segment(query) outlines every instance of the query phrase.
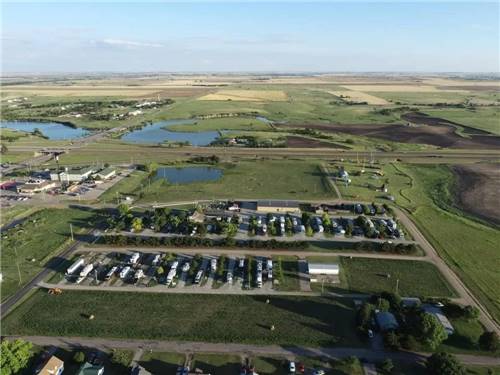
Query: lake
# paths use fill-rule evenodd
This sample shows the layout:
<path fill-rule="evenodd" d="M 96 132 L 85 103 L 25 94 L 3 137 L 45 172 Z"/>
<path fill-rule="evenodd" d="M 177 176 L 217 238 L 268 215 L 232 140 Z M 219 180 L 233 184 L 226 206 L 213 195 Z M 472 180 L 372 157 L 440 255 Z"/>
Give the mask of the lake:
<path fill-rule="evenodd" d="M 217 180 L 221 178 L 223 174 L 222 170 L 220 169 L 209 167 L 181 167 L 177 168 L 173 167 L 161 167 L 157 169 L 156 179 L 166 179 L 170 183 L 179 184 L 203 181 L 213 181 Z"/>
<path fill-rule="evenodd" d="M 52 122 L 19 121 L 0 121 L 0 127 L 19 131 L 32 132 L 37 128 L 39 129 L 44 136 L 51 140 L 69 140 L 74 139 L 88 135 L 90 132 L 81 128 L 75 128 L 60 123 Z"/>
<path fill-rule="evenodd" d="M 155 144 L 162 143 L 166 141 L 173 142 L 184 142 L 188 141 L 192 146 L 204 146 L 208 145 L 218 137 L 219 133 L 215 131 L 193 132 L 175 132 L 166 130 L 161 128 L 182 124 L 192 124 L 199 120 L 193 119 L 182 119 L 178 120 L 171 120 L 161 121 L 130 132 L 121 137 L 122 141 L 137 143 L 142 143 L 146 144 L 151 143 Z"/>

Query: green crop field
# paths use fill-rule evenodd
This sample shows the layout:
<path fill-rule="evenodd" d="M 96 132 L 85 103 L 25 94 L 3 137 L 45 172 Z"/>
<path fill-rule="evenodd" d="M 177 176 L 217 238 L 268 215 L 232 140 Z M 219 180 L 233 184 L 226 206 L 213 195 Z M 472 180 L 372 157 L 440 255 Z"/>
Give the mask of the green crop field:
<path fill-rule="evenodd" d="M 46 291 L 40 290 L 5 318 L 2 327 L 4 334 L 133 338 L 219 342 L 233 342 L 263 344 L 324 346 L 340 345 L 345 346 L 360 346 L 354 328 L 355 312 L 350 300 L 315 297 L 291 297 L 275 296 L 270 298 L 270 304 L 266 303 L 267 296 L 191 295 L 169 294 L 74 291 L 67 290 L 60 296 L 47 295 Z M 94 319 L 88 320 L 88 314 L 94 315 Z M 148 324 L 137 324 L 146 320 Z M 274 330 L 270 329 L 271 325 L 275 326 Z"/>
<path fill-rule="evenodd" d="M 453 180 L 452 173 L 446 166 L 420 166 L 400 165 L 399 168 L 411 178 L 411 185 L 401 191 L 396 199 L 397 203 L 408 209 L 419 227 L 447 263 L 453 269 L 493 315 L 500 322 L 500 290 L 496 286 L 500 284 L 498 245 L 500 241 L 500 234 L 498 230 L 469 219 L 456 210 L 449 207 L 451 185 Z"/>
<path fill-rule="evenodd" d="M 2 233 L 2 249 L 1 256 L 3 280 L 1 286 L 2 301 L 11 295 L 28 282 L 45 267 L 54 253 L 70 240 L 70 222 L 73 226 L 75 233 L 89 226 L 89 222 L 94 216 L 94 212 L 77 209 L 44 209 L 31 215 L 20 225 Z"/>
<path fill-rule="evenodd" d="M 276 161 L 266 160 L 251 162 L 242 161 L 237 164 L 221 164 L 216 167 L 223 169 L 223 175 L 220 180 L 207 182 L 199 182 L 184 184 L 170 184 L 162 180 L 157 180 L 140 191 L 136 192 L 140 198 L 140 202 L 160 202 L 226 198 L 295 199 L 326 199 L 335 197 L 335 194 L 327 184 L 319 168 L 319 164 L 313 161 L 295 160 Z"/>
<path fill-rule="evenodd" d="M 399 292 L 402 296 L 443 297 L 452 297 L 456 296 L 455 291 L 449 285 L 436 267 L 430 263 L 419 261 L 376 259 L 368 258 L 351 258 L 341 257 L 341 268 L 340 272 L 342 275 L 340 289 L 344 289 L 354 293 L 378 293 L 383 291 L 392 292 L 396 292 L 396 288 L 397 280 L 399 280 Z"/>
<path fill-rule="evenodd" d="M 425 109 L 424 112 L 432 116 L 440 117 L 453 122 L 473 128 L 482 130 L 493 134 L 500 135 L 500 107 L 496 106 L 497 107 L 478 107 L 473 110 L 460 108 L 434 109 Z"/>

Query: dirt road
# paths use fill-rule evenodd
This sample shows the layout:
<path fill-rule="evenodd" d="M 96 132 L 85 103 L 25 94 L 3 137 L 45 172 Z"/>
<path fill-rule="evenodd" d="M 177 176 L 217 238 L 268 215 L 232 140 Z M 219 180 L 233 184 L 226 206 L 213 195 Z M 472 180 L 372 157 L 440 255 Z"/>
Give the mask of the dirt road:
<path fill-rule="evenodd" d="M 166 341 L 150 340 L 112 339 L 69 337 L 23 336 L 6 336 L 10 339 L 21 338 L 41 346 L 52 345 L 58 347 L 85 347 L 105 350 L 120 349 L 134 350 L 139 349 L 146 351 L 185 353 L 209 353 L 232 354 L 278 356 L 293 358 L 297 356 L 318 357 L 333 359 L 338 359 L 353 356 L 373 362 L 379 362 L 387 358 L 397 361 L 413 363 L 422 361 L 431 354 L 429 353 L 391 352 L 357 348 L 313 348 L 296 346 L 288 347 L 274 345 L 262 346 L 258 345 L 219 343 Z M 464 365 L 500 366 L 500 358 L 457 354 L 458 358 Z"/>

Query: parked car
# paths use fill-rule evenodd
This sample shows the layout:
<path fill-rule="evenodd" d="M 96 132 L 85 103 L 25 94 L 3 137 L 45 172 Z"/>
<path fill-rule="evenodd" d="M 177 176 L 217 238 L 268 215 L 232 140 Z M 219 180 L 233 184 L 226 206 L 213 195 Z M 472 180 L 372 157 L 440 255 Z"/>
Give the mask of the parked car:
<path fill-rule="evenodd" d="M 290 361 L 289 364 L 289 373 L 294 374 L 295 374 L 296 370 L 296 366 L 294 361 Z"/>

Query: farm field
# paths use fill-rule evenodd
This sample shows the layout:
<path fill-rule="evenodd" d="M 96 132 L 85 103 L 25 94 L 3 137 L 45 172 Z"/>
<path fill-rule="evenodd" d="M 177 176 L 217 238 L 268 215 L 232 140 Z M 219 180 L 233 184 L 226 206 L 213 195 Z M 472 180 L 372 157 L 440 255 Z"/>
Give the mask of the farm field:
<path fill-rule="evenodd" d="M 220 90 L 215 93 L 206 95 L 199 98 L 197 100 L 214 101 L 283 101 L 287 100 L 287 96 L 285 92 L 278 90 L 239 90 L 233 89 L 231 90 Z"/>
<path fill-rule="evenodd" d="M 217 130 L 252 130 L 256 131 L 271 130 L 270 126 L 266 123 L 255 118 L 237 117 L 228 117 L 226 118 L 218 118 L 197 120 L 195 124 L 174 125 L 168 127 L 168 130 L 173 131 L 195 132 Z"/>
<path fill-rule="evenodd" d="M 67 291 L 58 296 L 48 295 L 44 290 L 40 290 L 3 320 L 4 334 L 136 338 L 220 342 L 232 342 L 262 344 L 325 346 L 361 346 L 353 329 L 355 316 L 353 304 L 348 300 L 314 297 L 272 297 L 267 305 L 265 296 L 184 295 L 169 295 L 146 293 Z M 148 319 L 148 326 L 136 323 Z M 92 320 L 87 319 L 90 313 L 97 317 Z M 270 330 L 270 325 L 275 325 L 275 331 Z"/>
<path fill-rule="evenodd" d="M 200 182 L 185 184 L 169 184 L 161 180 L 157 180 L 136 193 L 140 198 L 140 202 L 160 202 L 211 199 L 232 197 L 236 199 L 240 198 L 259 199 L 321 199 L 334 198 L 335 194 L 326 183 L 317 163 L 313 161 L 293 160 L 274 161 L 269 160 L 252 162 L 242 161 L 237 164 L 220 164 L 214 167 L 223 169 L 223 175 L 220 180 L 209 182 Z"/>
<path fill-rule="evenodd" d="M 340 289 L 347 290 L 352 293 L 378 293 L 383 291 L 392 292 L 396 292 L 396 288 L 397 280 L 399 280 L 399 286 L 398 290 L 400 295 L 405 296 L 440 297 L 451 297 L 456 296 L 456 292 L 448 284 L 437 268 L 430 263 L 419 261 L 376 259 L 368 258 L 351 258 L 341 257 L 340 265 L 341 280 Z"/>
<path fill-rule="evenodd" d="M 89 222 L 94 218 L 94 212 L 74 208 L 72 209 L 45 209 L 32 214 L 21 224 L 3 233 L 1 258 L 3 279 L 1 286 L 2 302 L 22 286 L 28 282 L 40 271 L 46 267 L 50 267 L 49 261 L 56 251 L 70 241 L 70 222 L 75 233 L 89 227 Z"/>
<path fill-rule="evenodd" d="M 441 109 L 424 109 L 424 112 L 432 116 L 440 117 L 453 122 L 473 128 L 485 131 L 493 134 L 500 135 L 500 106 L 494 107 L 482 107 L 472 110 L 459 108 Z"/>
<path fill-rule="evenodd" d="M 385 105 L 390 104 L 386 100 L 373 95 L 368 94 L 364 92 L 357 91 L 351 90 L 344 91 L 329 91 L 329 93 L 335 96 L 348 103 L 360 103 L 364 102 L 370 105 Z"/>
<path fill-rule="evenodd" d="M 500 261 L 498 254 L 498 244 L 500 236 L 498 230 L 470 219 L 458 210 L 451 207 L 451 182 L 453 178 L 448 167 L 444 166 L 430 166 L 401 165 L 397 167 L 411 178 L 411 185 L 400 191 L 396 198 L 396 202 L 410 211 L 419 228 L 449 265 L 460 277 L 498 321 L 500 321 L 500 295 L 497 286 L 500 282 L 500 276 L 498 272 Z"/>

